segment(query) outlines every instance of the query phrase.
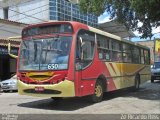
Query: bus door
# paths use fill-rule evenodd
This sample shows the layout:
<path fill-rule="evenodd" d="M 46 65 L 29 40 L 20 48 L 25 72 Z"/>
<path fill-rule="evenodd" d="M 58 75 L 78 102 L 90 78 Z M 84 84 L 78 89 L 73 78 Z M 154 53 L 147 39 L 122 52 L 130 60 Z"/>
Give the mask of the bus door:
<path fill-rule="evenodd" d="M 91 93 L 92 89 L 94 87 L 92 86 L 91 85 L 91 78 L 93 78 L 93 73 L 92 71 L 92 75 L 90 71 L 94 70 L 93 69 L 91 65 L 93 61 L 94 55 L 95 38 L 94 33 L 88 31 L 82 30 L 80 31 L 79 32 L 79 33 L 77 37 L 76 54 L 76 79 L 77 85 L 79 88 L 80 94 L 82 95 L 86 95 Z M 91 89 L 90 87 L 91 87 L 93 87 Z"/>

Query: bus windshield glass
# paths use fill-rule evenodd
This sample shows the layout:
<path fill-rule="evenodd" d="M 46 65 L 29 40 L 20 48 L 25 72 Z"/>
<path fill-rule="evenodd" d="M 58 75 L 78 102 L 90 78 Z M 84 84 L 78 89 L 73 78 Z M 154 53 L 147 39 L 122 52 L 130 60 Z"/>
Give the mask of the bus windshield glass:
<path fill-rule="evenodd" d="M 20 70 L 26 70 L 24 71 L 33 70 L 61 70 L 68 69 L 68 62 L 71 45 L 72 36 L 59 36 L 57 37 L 48 38 L 42 39 L 34 39 L 26 40 L 22 41 L 20 50 L 19 69 Z"/>

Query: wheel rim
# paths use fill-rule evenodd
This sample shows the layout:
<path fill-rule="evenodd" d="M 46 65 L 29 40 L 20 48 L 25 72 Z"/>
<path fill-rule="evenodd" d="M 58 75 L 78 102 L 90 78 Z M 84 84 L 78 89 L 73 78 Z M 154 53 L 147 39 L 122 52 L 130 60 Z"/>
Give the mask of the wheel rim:
<path fill-rule="evenodd" d="M 95 94 L 98 98 L 99 97 L 102 95 L 102 87 L 99 85 L 97 85 L 95 89 Z"/>

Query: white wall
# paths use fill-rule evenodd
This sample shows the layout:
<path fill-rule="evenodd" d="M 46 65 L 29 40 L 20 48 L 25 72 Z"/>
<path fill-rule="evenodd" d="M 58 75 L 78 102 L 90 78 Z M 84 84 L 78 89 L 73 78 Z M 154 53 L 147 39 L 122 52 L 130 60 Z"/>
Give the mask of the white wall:
<path fill-rule="evenodd" d="M 15 21 L 20 22 L 32 24 L 30 23 L 37 23 L 47 21 L 49 20 L 49 1 L 47 0 L 35 0 L 28 2 L 19 4 L 19 5 L 8 8 L 10 9 L 9 12 L 9 19 Z M 22 13 L 24 14 L 19 14 Z M 16 11 L 18 12 L 15 12 Z M 36 19 L 37 18 L 39 19 Z M 43 20 L 45 21 L 42 21 Z"/>
<path fill-rule="evenodd" d="M 4 18 L 3 12 L 3 9 L 0 9 L 0 18 L 4 19 L 2 18 Z"/>
<path fill-rule="evenodd" d="M 17 24 L 17 26 L 9 24 L 1 23 L 0 24 L 1 28 L 0 26 L 0 39 L 7 39 L 8 37 L 19 36 L 21 35 L 21 32 L 23 28 L 22 26 L 18 26 Z"/>

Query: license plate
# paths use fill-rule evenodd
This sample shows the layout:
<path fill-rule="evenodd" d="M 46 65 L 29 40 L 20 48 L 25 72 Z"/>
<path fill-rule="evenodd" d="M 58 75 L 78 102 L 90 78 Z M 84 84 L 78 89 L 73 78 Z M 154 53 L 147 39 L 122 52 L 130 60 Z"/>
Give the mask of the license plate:
<path fill-rule="evenodd" d="M 10 87 L 6 86 L 2 86 L 2 89 L 8 89 Z"/>
<path fill-rule="evenodd" d="M 35 87 L 35 91 L 40 92 L 44 91 L 44 87 Z"/>

